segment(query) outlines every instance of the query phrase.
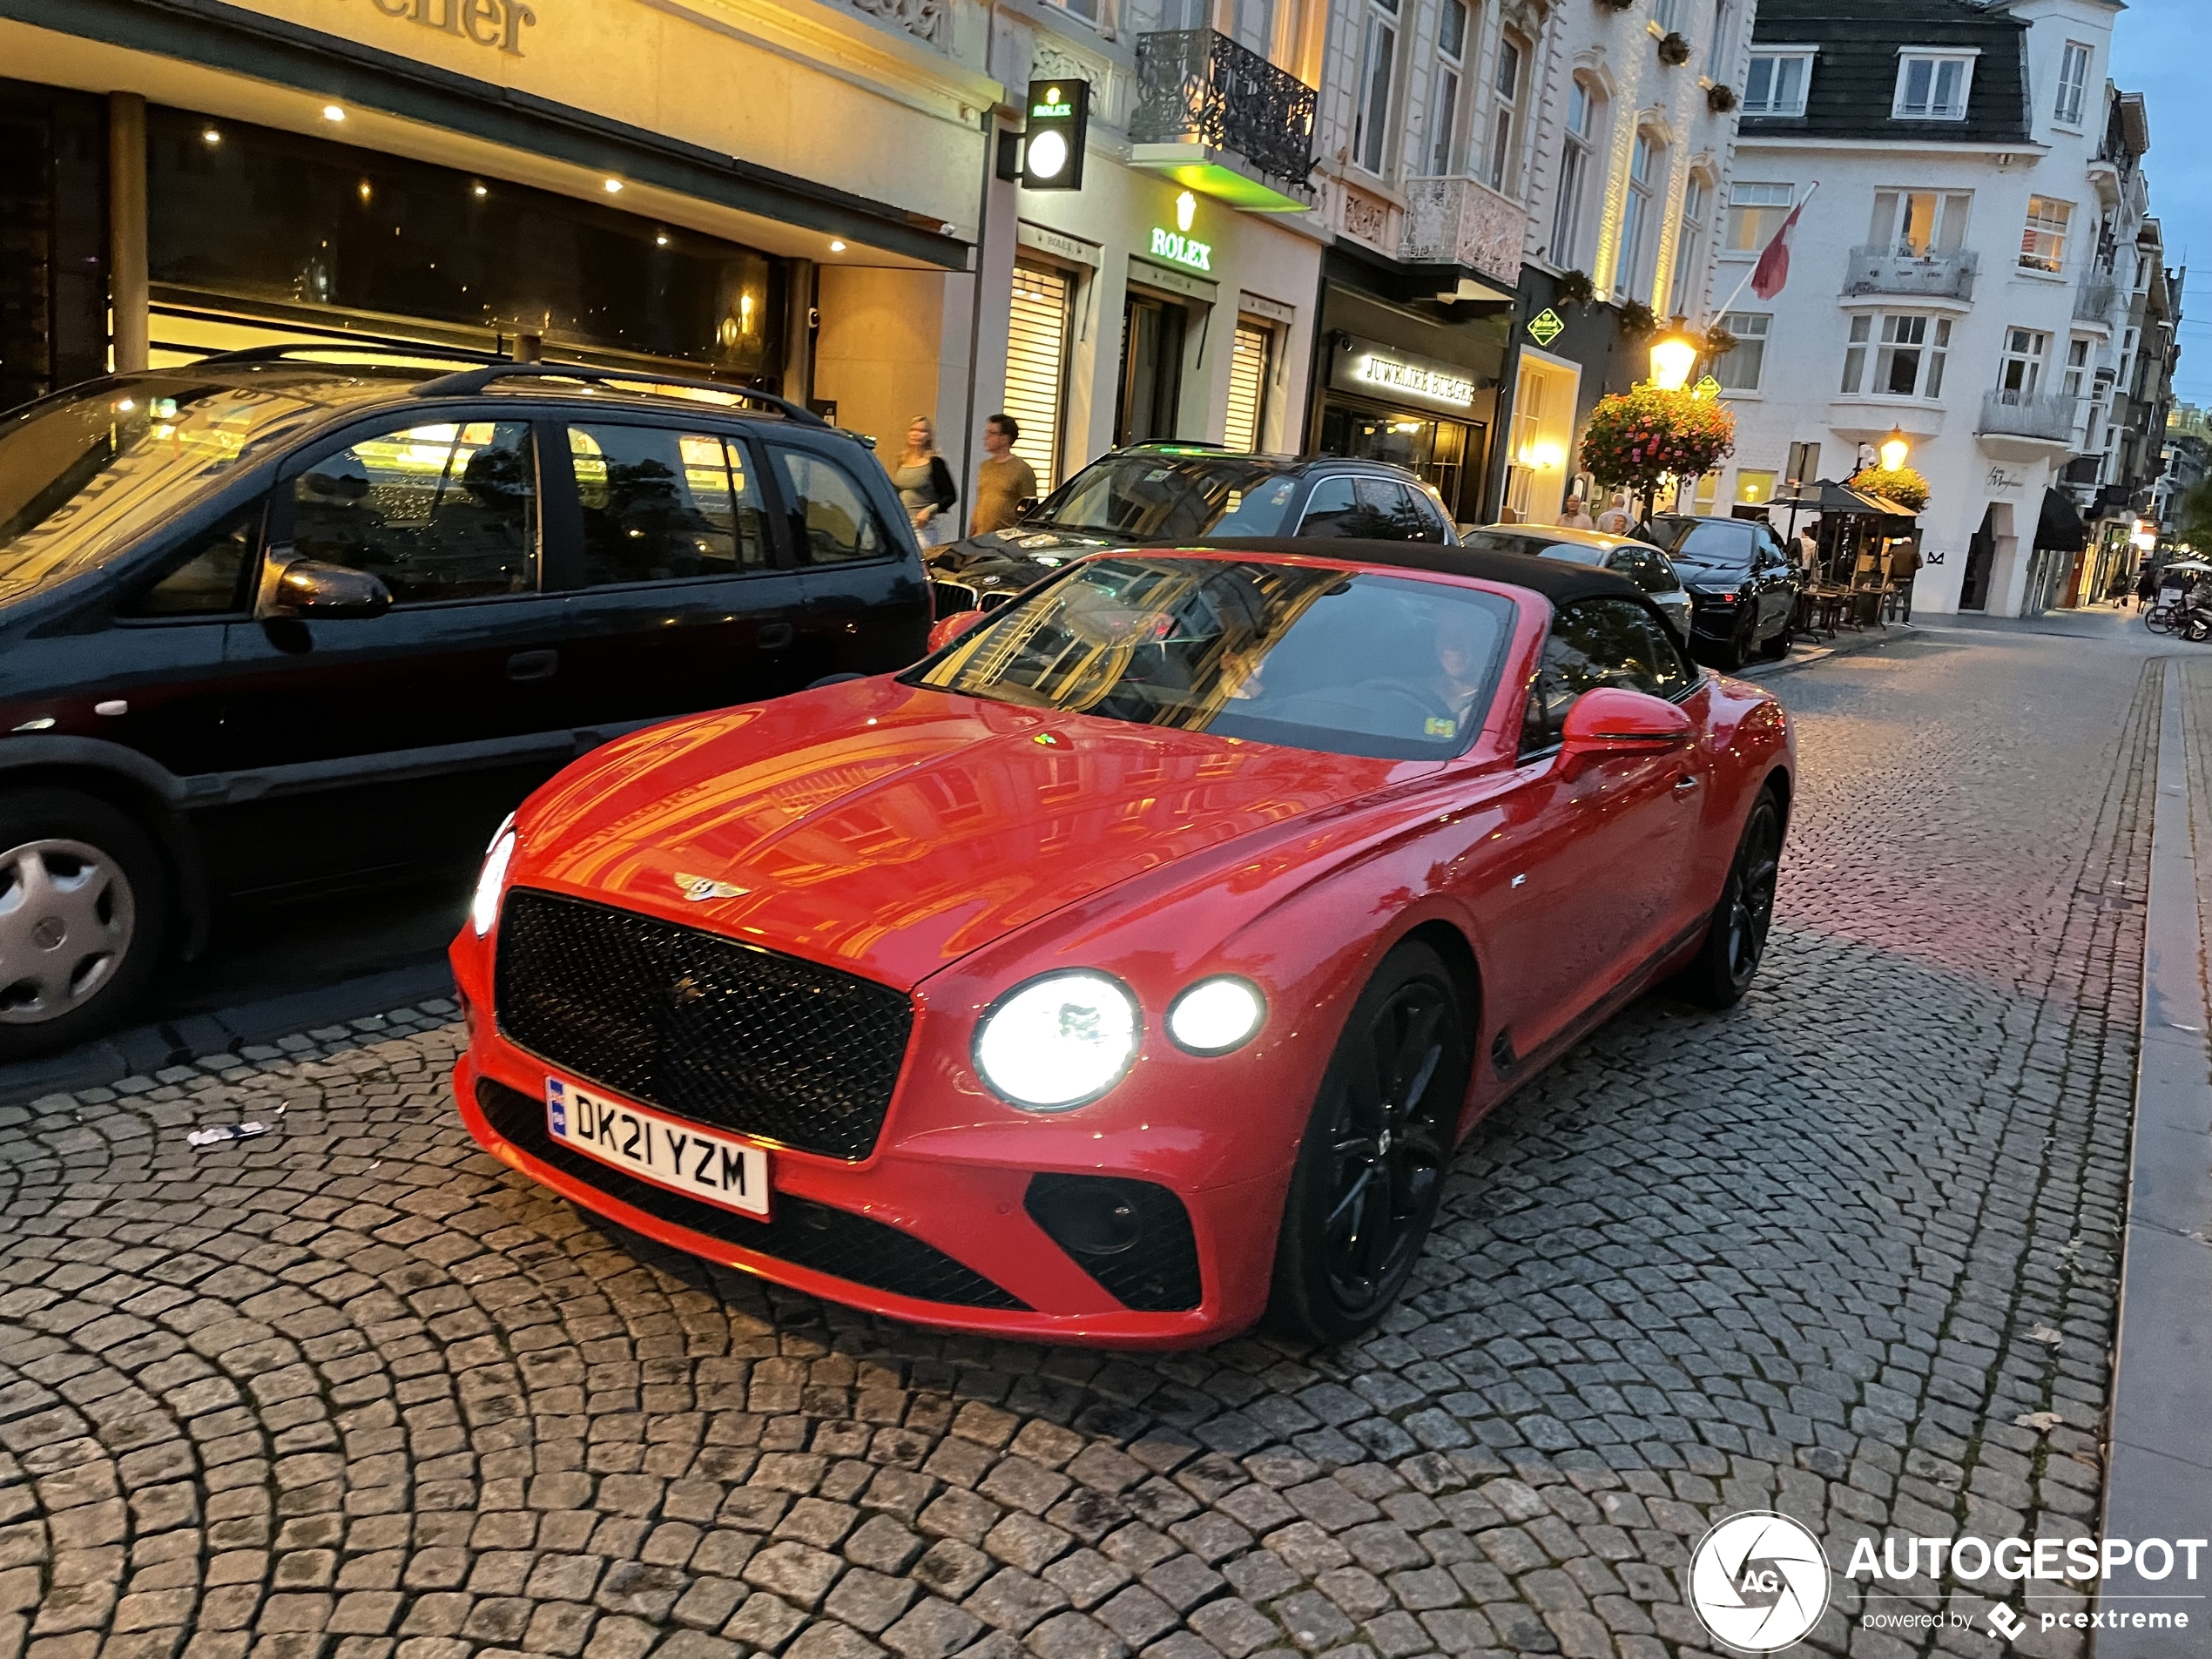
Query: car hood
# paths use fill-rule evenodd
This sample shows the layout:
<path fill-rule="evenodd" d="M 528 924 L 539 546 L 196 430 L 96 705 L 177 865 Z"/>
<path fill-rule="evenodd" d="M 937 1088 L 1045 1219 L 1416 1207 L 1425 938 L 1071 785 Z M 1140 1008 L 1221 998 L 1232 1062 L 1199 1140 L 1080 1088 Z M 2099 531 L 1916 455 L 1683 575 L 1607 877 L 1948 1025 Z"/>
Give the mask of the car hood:
<path fill-rule="evenodd" d="M 1062 907 L 1180 859 L 1349 801 L 1434 765 L 1332 755 L 989 702 L 878 679 L 858 681 L 652 728 L 611 744 L 561 775 L 524 808 L 514 880 L 644 910 L 849 970 L 906 989 L 948 964 Z"/>

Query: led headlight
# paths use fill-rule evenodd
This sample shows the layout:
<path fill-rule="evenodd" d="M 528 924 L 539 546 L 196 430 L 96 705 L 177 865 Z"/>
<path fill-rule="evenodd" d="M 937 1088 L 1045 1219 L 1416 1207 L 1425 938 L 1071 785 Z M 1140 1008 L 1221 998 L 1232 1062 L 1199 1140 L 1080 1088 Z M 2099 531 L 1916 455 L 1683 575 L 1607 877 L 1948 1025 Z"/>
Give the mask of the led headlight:
<path fill-rule="evenodd" d="M 1184 990 L 1170 1005 L 1166 1018 L 1167 1033 L 1178 1046 L 1195 1054 L 1208 1055 L 1224 1054 L 1249 1041 L 1258 1031 L 1265 1015 L 1265 1002 L 1258 988 L 1244 979 L 1220 975 L 1198 981 Z"/>
<path fill-rule="evenodd" d="M 983 1080 L 1012 1103 L 1030 1111 L 1058 1111 L 1080 1106 L 1105 1094 L 1125 1074 L 1137 1050 L 1141 1022 L 1135 999 L 1116 981 L 1101 973 L 1079 970 L 1052 974 L 1015 988 L 988 1012 L 978 1028 L 974 1055 Z"/>
<path fill-rule="evenodd" d="M 472 929 L 478 938 L 488 934 L 496 920 L 509 867 L 516 843 L 511 813 L 496 834 L 488 849 L 472 899 L 469 914 Z"/>

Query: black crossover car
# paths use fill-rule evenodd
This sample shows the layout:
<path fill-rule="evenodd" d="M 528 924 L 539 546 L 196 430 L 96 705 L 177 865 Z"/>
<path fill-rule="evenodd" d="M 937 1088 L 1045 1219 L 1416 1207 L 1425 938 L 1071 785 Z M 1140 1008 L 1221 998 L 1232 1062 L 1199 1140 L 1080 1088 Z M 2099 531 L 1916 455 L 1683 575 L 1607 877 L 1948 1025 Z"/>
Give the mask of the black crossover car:
<path fill-rule="evenodd" d="M 1461 530 L 1461 543 L 1480 550 L 1547 557 L 1561 562 L 1615 570 L 1637 586 L 1667 617 L 1684 644 L 1691 637 L 1691 600 L 1669 561 L 1651 544 L 1639 538 L 1541 524 L 1498 525 Z"/>
<path fill-rule="evenodd" d="M 1143 443 L 1113 451 L 1090 464 L 1026 514 L 1018 525 L 950 543 L 927 556 L 939 615 L 997 606 L 1068 562 L 1100 549 L 1311 536 L 1456 543 L 1458 536 L 1436 492 L 1415 475 L 1390 463 L 1333 457 L 1295 457 L 1242 453 L 1201 443 Z"/>
<path fill-rule="evenodd" d="M 1790 649 L 1793 613 L 1799 591 L 1799 575 L 1773 529 L 1763 522 L 1683 515 L 1658 515 L 1652 520 L 1652 530 L 1689 592 L 1692 606 L 1692 652 L 1727 672 L 1740 669 L 1753 655 L 1780 659 Z"/>
<path fill-rule="evenodd" d="M 919 550 L 889 480 L 861 440 L 763 394 L 595 369 L 476 359 L 460 365 L 320 347 L 263 350 L 84 384 L 0 416 L 0 1060 L 64 1045 L 116 1021 L 165 954 L 193 954 L 224 897 L 347 883 L 469 858 L 530 787 L 608 737 L 655 720 L 906 665 L 925 650 L 930 604 Z"/>

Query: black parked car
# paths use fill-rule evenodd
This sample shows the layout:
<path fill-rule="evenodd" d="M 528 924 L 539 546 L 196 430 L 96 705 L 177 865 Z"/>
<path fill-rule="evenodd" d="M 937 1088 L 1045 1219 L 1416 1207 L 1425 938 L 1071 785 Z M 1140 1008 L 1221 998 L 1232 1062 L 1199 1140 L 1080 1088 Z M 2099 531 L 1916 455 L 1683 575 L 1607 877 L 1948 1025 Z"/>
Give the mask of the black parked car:
<path fill-rule="evenodd" d="M 1740 669 L 1754 655 L 1777 660 L 1790 651 L 1792 616 L 1800 588 L 1797 570 L 1772 529 L 1764 522 L 1683 515 L 1656 515 L 1650 528 L 1689 590 L 1692 604 L 1692 653 L 1727 672 Z"/>
<path fill-rule="evenodd" d="M 1461 529 L 1460 543 L 1480 550 L 1533 556 L 1616 571 L 1635 584 L 1668 618 L 1684 644 L 1691 637 L 1692 601 L 1669 560 L 1650 543 L 1640 539 L 1554 525 L 1498 524 L 1478 529 Z"/>
<path fill-rule="evenodd" d="M 1384 462 L 1341 458 L 1254 455 L 1199 443 L 1143 443 L 1116 450 L 1094 462 L 1026 514 L 1019 525 L 948 544 L 927 556 L 939 615 L 998 605 L 1068 562 L 1101 549 L 1312 536 L 1456 543 L 1457 534 L 1433 489 L 1406 469 Z"/>
<path fill-rule="evenodd" d="M 593 369 L 474 358 L 466 368 L 320 347 L 267 349 L 87 383 L 0 416 L 0 1060 L 64 1045 L 116 1022 L 165 954 L 193 955 L 217 903 L 234 895 L 326 887 L 469 859 L 525 792 L 582 752 L 651 721 L 905 665 L 924 652 L 930 610 L 921 555 L 890 482 L 861 441 L 763 394 Z"/>

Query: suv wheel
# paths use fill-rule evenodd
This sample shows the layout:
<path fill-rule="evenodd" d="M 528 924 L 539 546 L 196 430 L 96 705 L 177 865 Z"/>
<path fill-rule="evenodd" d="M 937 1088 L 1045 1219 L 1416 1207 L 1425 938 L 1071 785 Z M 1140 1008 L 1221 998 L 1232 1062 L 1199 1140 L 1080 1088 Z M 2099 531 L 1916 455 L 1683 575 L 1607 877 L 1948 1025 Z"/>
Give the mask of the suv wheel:
<path fill-rule="evenodd" d="M 150 838 L 126 813 L 96 798 L 64 789 L 40 788 L 0 796 L 0 1062 L 45 1054 L 89 1038 L 118 1023 L 139 997 L 158 965 L 167 931 L 171 890 L 164 861 Z"/>

